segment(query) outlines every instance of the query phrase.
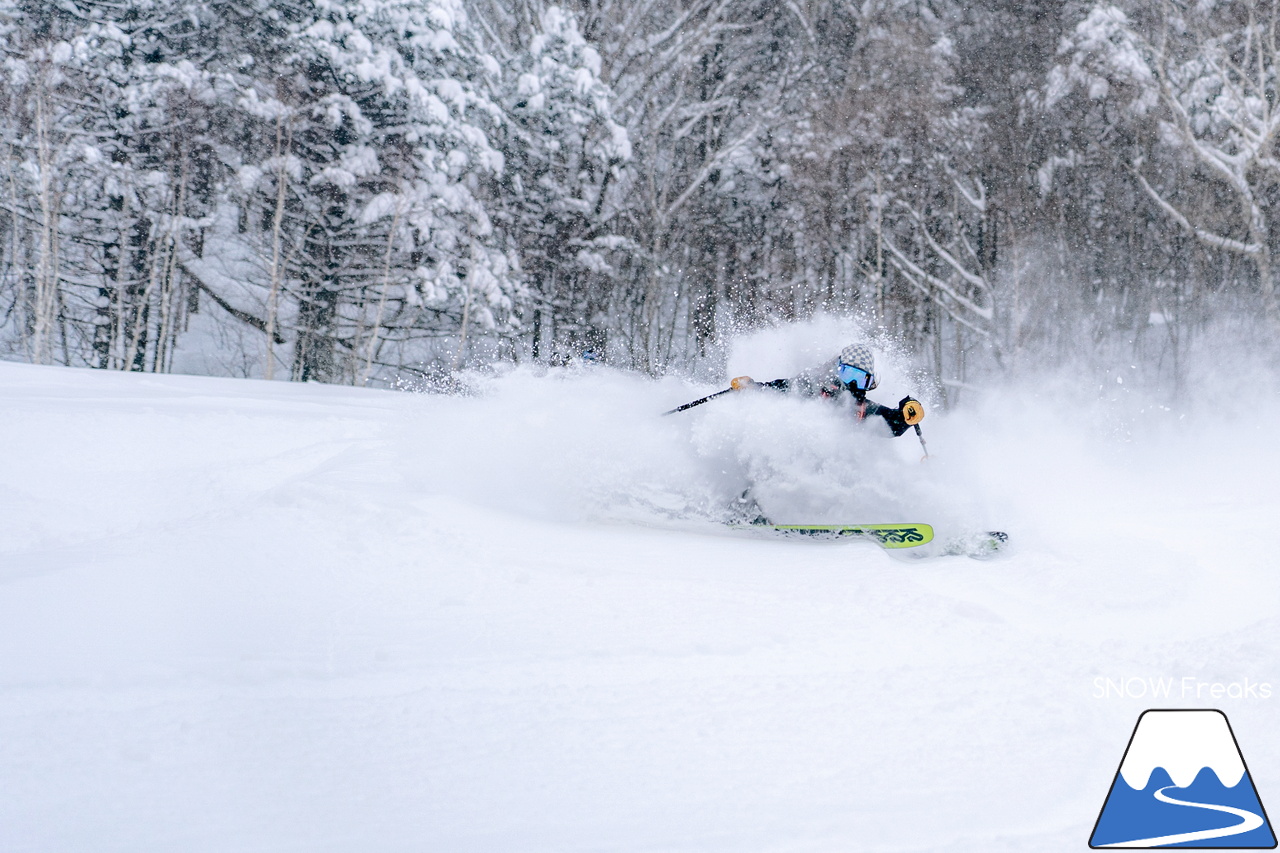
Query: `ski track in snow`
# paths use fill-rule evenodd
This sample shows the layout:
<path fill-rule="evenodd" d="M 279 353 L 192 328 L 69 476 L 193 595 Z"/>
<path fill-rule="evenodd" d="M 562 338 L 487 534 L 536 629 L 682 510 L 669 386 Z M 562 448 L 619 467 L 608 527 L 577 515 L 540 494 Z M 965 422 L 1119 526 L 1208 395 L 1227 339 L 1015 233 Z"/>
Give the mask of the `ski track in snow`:
<path fill-rule="evenodd" d="M 1095 678 L 1137 675 L 1280 682 L 1280 580 L 1269 539 L 1280 504 L 1277 407 L 1259 403 L 1248 424 L 1166 419 L 1150 408 L 1131 437 L 1109 430 L 1114 412 L 1013 388 L 923 424 L 933 461 L 919 465 L 919 444 L 866 437 L 828 411 L 784 398 L 737 397 L 665 420 L 655 414 L 713 389 L 597 371 L 510 375 L 470 399 L 196 377 L 131 375 L 0 364 L 0 715 L 0 849 L 7 851 L 217 850 L 438 851 L 1006 851 L 1083 849 L 1134 720 L 1154 699 L 1094 699 Z M 1015 537 L 1011 555 L 983 563 L 958 556 L 905 561 L 861 542 L 780 542 L 728 535 L 708 519 L 749 479 L 778 522 L 922 520 L 948 532 L 1003 527 Z M 1280 783 L 1270 701 L 1188 699 L 1173 706 L 1225 708 L 1235 725 L 1264 799 Z M 890 403 L 912 389 L 888 376 L 881 397 Z"/>

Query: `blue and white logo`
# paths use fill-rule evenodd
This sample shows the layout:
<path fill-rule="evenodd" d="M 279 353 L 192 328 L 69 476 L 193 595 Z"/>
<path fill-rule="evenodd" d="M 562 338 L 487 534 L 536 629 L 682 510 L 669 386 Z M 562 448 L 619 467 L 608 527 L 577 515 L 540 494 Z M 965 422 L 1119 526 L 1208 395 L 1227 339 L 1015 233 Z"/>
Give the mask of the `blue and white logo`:
<path fill-rule="evenodd" d="M 1146 710 L 1139 718 L 1090 840 L 1090 848 L 1144 848 L 1179 847 L 1231 849 L 1277 847 L 1277 842 L 1225 714 L 1217 710 Z"/>

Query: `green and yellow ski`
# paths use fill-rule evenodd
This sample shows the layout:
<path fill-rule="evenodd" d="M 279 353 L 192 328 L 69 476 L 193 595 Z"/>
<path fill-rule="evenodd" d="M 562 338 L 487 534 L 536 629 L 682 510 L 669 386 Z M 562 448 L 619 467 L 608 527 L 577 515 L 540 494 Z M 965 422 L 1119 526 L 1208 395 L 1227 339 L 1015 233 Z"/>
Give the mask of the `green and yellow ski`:
<path fill-rule="evenodd" d="M 771 532 L 791 536 L 803 536 L 821 539 L 836 539 L 850 537 L 859 537 L 871 539 L 883 547 L 893 549 L 918 547 L 933 541 L 934 533 L 931 525 L 918 523 L 900 523 L 896 524 L 833 525 L 743 525 L 742 528 Z"/>

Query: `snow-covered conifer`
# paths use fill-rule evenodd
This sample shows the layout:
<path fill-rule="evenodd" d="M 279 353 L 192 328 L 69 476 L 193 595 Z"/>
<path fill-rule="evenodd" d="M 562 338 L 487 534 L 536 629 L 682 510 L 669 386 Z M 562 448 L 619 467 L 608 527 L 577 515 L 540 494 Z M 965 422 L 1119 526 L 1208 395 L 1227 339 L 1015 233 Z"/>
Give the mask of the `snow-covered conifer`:
<path fill-rule="evenodd" d="M 244 121 L 259 141 L 238 172 L 263 268 L 253 298 L 260 315 L 280 313 L 275 325 L 294 338 L 290 372 L 295 379 L 363 380 L 381 364 L 421 363 L 441 353 L 430 342 L 449 337 L 457 353 L 467 332 L 509 330 L 520 289 L 516 258 L 501 247 L 479 189 L 503 170 L 503 157 L 489 142 L 499 111 L 485 93 L 496 63 L 474 50 L 462 5 L 454 0 L 316 0 L 283 18 L 267 81 L 260 71 L 239 101 Z"/>
<path fill-rule="evenodd" d="M 14 259 L 25 257 L 26 284 L 17 288 L 25 324 L 22 336 L 34 361 L 50 361 L 56 346 L 63 361 L 129 369 L 158 369 L 171 355 L 183 302 L 175 265 L 176 243 L 187 224 L 192 187 L 201 179 L 208 80 L 187 58 L 210 25 L 209 15 L 196 3 L 137 0 L 113 4 L 80 0 L 56 5 L 14 3 L 3 16 L 30 24 L 6 34 L 4 139 L 9 168 L 6 199 L 13 222 Z"/>
<path fill-rule="evenodd" d="M 515 54 L 503 77 L 502 102 L 508 118 L 503 127 L 503 149 L 507 164 L 501 196 L 505 212 L 503 225 L 514 237 L 532 293 L 530 333 L 534 358 L 543 356 L 545 338 L 554 356 L 589 348 L 603 352 L 612 290 L 617 282 L 616 258 L 630 243 L 619 232 L 617 179 L 631 158 L 631 144 L 626 129 L 613 118 L 613 93 L 601 79 L 601 56 L 584 40 L 573 17 L 561 7 L 553 6 L 543 11 L 525 49 Z"/>

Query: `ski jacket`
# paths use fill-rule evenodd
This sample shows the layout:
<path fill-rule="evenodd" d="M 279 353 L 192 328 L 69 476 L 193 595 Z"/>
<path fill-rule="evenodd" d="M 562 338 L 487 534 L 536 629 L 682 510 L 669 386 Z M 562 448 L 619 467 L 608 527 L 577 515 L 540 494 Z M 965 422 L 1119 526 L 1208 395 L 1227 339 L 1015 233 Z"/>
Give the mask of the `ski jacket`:
<path fill-rule="evenodd" d="M 904 398 L 897 408 L 890 408 L 867 399 L 864 392 L 847 387 L 835 379 L 831 370 L 813 370 L 790 379 L 777 379 L 769 382 L 761 383 L 762 387 L 771 388 L 783 392 L 800 394 L 804 396 L 842 401 L 846 394 L 853 398 L 853 409 L 858 421 L 878 417 L 883 419 L 895 437 L 903 435 L 910 427 L 904 419 L 902 408 L 911 397 Z"/>

